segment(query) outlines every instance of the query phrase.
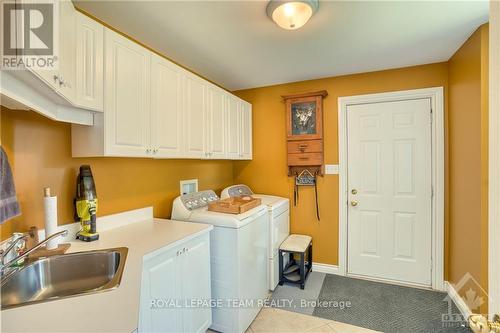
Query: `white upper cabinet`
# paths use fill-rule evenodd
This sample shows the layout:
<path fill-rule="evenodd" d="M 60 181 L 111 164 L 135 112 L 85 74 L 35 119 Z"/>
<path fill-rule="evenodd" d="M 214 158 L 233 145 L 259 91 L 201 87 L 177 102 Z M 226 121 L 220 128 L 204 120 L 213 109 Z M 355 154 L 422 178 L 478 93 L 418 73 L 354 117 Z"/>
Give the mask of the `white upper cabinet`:
<path fill-rule="evenodd" d="M 208 154 L 206 150 L 206 125 L 207 121 L 206 112 L 207 105 L 206 101 L 207 95 L 207 82 L 196 76 L 190 73 L 186 73 L 185 82 L 184 125 L 185 135 L 184 134 L 185 154 L 186 157 L 195 158 L 207 158 Z"/>
<path fill-rule="evenodd" d="M 220 88 L 210 84 L 207 90 L 208 95 L 207 98 L 207 108 L 206 113 L 208 121 L 207 122 L 207 150 L 208 158 L 221 159 L 226 158 L 225 139 L 226 107 L 227 92 Z"/>
<path fill-rule="evenodd" d="M 76 105 L 97 111 L 103 111 L 103 42 L 104 28 L 101 24 L 78 12 L 76 14 Z"/>
<path fill-rule="evenodd" d="M 235 159 L 252 159 L 252 113 L 250 104 L 121 35 L 78 13 L 76 21 L 77 40 L 76 55 L 77 80 L 76 91 L 76 102 L 83 107 L 97 111 L 93 116 L 94 126 L 72 125 L 72 153 L 74 157 L 110 156 L 162 158 Z"/>
<path fill-rule="evenodd" d="M 238 156 L 242 159 L 252 159 L 252 105 L 245 101 L 240 101 L 239 106 L 240 104 L 240 156 Z"/>
<path fill-rule="evenodd" d="M 58 81 L 60 93 L 70 101 L 74 103 L 75 102 L 76 90 L 76 12 L 71 1 L 67 0 L 60 1 L 60 27 L 59 31 L 60 37 L 60 47 L 59 45 L 60 59 Z"/>
<path fill-rule="evenodd" d="M 155 54 L 151 55 L 151 143 L 153 155 L 157 158 L 170 157 L 182 157 L 183 149 L 182 145 L 183 133 L 183 70 L 167 60 Z"/>
<path fill-rule="evenodd" d="M 58 42 L 57 44 L 58 48 L 57 69 L 53 70 L 41 69 L 29 69 L 53 88 L 56 92 L 65 98 L 71 103 L 75 102 L 76 65 L 76 11 L 71 1 L 67 0 L 54 1 L 54 13 L 59 13 Z M 42 21 L 44 17 L 39 17 Z M 36 19 L 38 16 L 32 16 Z M 19 1 L 22 3 L 26 1 Z M 41 0 L 36 0 L 40 2 Z"/>
<path fill-rule="evenodd" d="M 252 159 L 252 108 L 251 104 L 232 95 L 228 95 L 227 100 L 226 120 L 227 120 L 225 131 L 226 135 L 226 141 L 227 159 Z"/>
<path fill-rule="evenodd" d="M 105 29 L 105 64 L 106 68 L 105 79 L 105 108 L 104 117 L 105 129 L 106 153 L 113 156 L 143 156 L 151 153 L 150 140 L 150 51 L 111 30 Z"/>
<path fill-rule="evenodd" d="M 226 135 L 226 147 L 227 155 L 228 159 L 240 159 L 240 137 L 241 131 L 240 129 L 241 125 L 240 121 L 239 104 L 239 99 L 234 96 L 227 96 L 226 122 L 226 127 L 225 131 Z"/>

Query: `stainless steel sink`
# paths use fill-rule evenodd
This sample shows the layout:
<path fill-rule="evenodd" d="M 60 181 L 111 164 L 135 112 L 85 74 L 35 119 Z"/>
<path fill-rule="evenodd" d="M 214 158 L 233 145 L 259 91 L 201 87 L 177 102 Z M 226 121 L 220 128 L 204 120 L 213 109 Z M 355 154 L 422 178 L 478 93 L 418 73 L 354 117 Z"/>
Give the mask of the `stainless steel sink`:
<path fill-rule="evenodd" d="M 128 249 L 124 247 L 110 249 L 73 253 L 53 256 L 37 260 L 26 265 L 6 278 L 1 285 L 1 308 L 4 309 L 36 303 L 110 290 L 118 287 L 122 277 Z"/>

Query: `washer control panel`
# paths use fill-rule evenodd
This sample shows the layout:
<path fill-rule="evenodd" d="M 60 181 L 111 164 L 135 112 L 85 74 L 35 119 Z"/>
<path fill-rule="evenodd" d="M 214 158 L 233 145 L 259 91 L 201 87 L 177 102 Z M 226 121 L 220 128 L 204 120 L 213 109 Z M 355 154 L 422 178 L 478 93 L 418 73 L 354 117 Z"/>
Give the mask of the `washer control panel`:
<path fill-rule="evenodd" d="M 207 190 L 203 191 L 191 193 L 181 196 L 180 198 L 183 204 L 188 210 L 192 210 L 203 207 L 208 205 L 209 202 L 216 201 L 220 199 L 213 190 Z"/>
<path fill-rule="evenodd" d="M 253 195 L 253 193 L 248 186 L 244 185 L 237 185 L 233 186 L 228 189 L 228 193 L 230 197 L 235 197 Z"/>

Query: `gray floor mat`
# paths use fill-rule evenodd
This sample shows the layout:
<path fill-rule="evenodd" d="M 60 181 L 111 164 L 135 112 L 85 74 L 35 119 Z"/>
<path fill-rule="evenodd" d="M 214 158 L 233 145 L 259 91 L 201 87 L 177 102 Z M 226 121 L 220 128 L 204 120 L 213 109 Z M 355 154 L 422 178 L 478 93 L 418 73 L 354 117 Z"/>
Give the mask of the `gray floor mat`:
<path fill-rule="evenodd" d="M 460 327 L 460 323 L 453 322 L 443 325 L 442 315 L 451 312 L 457 314 L 461 313 L 452 301 L 450 305 L 445 299 L 446 293 L 399 286 L 333 275 L 329 274 L 325 277 L 318 301 L 351 301 L 351 306 L 343 309 L 333 306 L 328 307 L 318 306 L 314 309 L 313 315 L 324 318 L 388 333 L 394 332 L 401 333 L 418 333 L 471 332 L 468 328 Z"/>
<path fill-rule="evenodd" d="M 291 285 L 285 284 L 282 286 L 277 286 L 271 297 L 271 306 L 282 309 L 305 314 L 312 315 L 315 307 L 314 302 L 303 302 L 305 301 L 316 301 L 320 293 L 326 273 L 311 272 L 306 280 L 305 289 L 302 291 L 298 285 Z"/>

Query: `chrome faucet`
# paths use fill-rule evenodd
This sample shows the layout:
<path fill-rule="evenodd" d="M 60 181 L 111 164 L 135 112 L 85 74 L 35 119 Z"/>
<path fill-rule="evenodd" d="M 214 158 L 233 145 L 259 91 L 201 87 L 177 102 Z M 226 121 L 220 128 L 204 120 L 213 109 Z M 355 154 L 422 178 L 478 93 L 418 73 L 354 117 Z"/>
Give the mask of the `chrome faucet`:
<path fill-rule="evenodd" d="M 42 241 L 37 244 L 30 249 L 18 256 L 14 258 L 6 263 L 3 262 L 3 255 L 2 257 L 2 262 L 0 266 L 0 276 L 2 280 L 17 269 L 13 269 L 10 271 L 6 272 L 12 265 L 25 258 L 42 246 L 48 242 L 53 239 L 61 236 L 65 236 L 68 234 L 68 230 L 63 230 L 52 235 L 46 238 Z M 8 251 L 12 250 L 9 248 L 14 246 L 12 245 L 2 254 L 5 255 Z M 17 242 L 18 240 L 14 241 Z"/>
<path fill-rule="evenodd" d="M 25 234 L 20 237 L 17 238 L 13 241 L 11 243 L 5 250 L 0 250 L 0 265 L 4 265 L 5 258 L 16 246 L 20 241 L 23 241 L 27 239 L 29 235 Z"/>

